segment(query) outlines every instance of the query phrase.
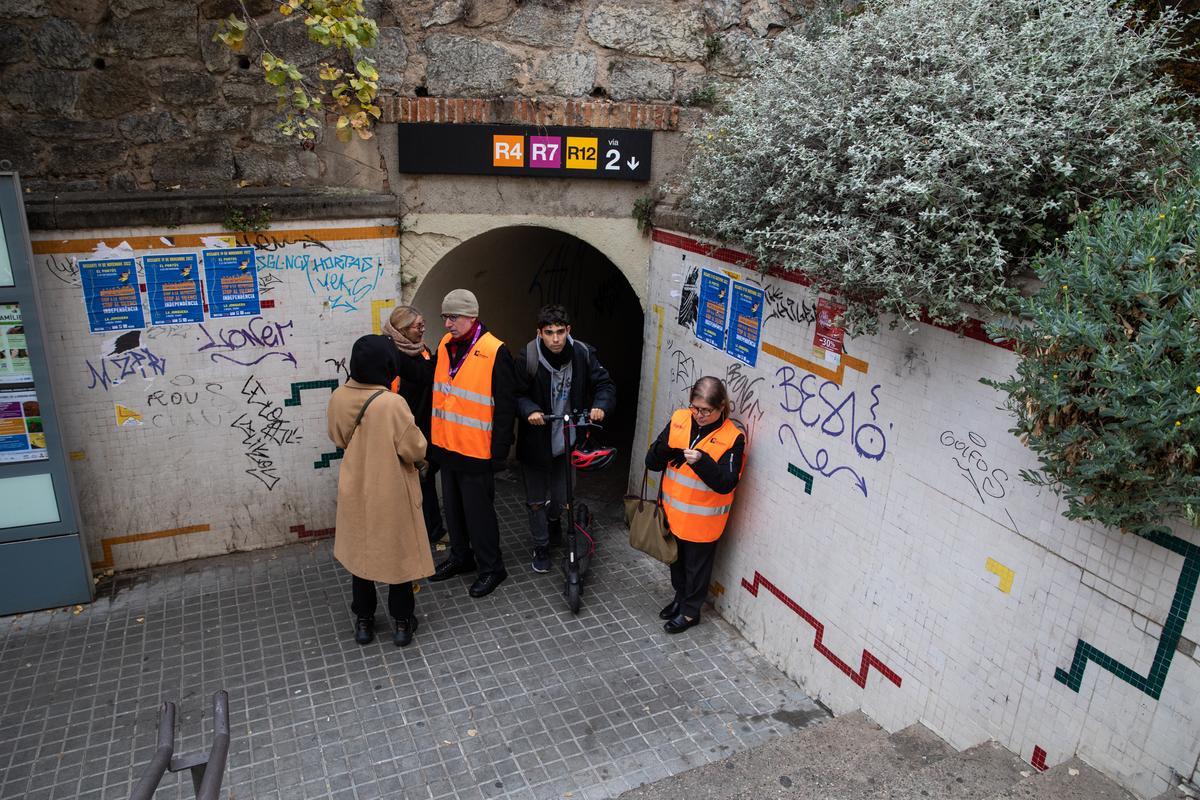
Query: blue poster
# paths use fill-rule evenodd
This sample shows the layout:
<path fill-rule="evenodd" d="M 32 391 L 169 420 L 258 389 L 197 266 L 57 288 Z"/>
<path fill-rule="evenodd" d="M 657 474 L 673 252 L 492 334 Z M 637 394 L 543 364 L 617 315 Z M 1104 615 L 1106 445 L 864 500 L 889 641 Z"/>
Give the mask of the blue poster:
<path fill-rule="evenodd" d="M 142 256 L 142 261 L 146 282 L 151 325 L 163 325 L 203 322 L 203 306 L 197 256 L 193 253 L 172 253 Z"/>
<path fill-rule="evenodd" d="M 730 355 L 752 367 L 756 365 L 761 337 L 762 314 L 764 297 L 763 289 L 735 280 L 732 285 L 730 320 L 727 351 Z"/>
<path fill-rule="evenodd" d="M 260 305 L 255 250 L 252 246 L 202 250 L 210 318 L 259 315 Z"/>
<path fill-rule="evenodd" d="M 79 270 L 90 331 L 97 332 L 143 328 L 145 325 L 135 258 L 88 260 L 78 262 Z"/>
<path fill-rule="evenodd" d="M 728 276 L 705 269 L 701 274 L 698 290 L 698 310 L 696 326 L 696 335 L 698 339 L 720 350 L 724 350 L 729 306 L 729 293 L 731 280 Z"/>

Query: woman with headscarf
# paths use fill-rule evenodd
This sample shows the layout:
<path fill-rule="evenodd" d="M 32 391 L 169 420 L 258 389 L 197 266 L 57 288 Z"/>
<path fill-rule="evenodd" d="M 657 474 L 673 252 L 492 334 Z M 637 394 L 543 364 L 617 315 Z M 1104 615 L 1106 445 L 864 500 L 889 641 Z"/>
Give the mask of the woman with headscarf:
<path fill-rule="evenodd" d="M 383 332 L 400 348 L 407 348 L 398 353 L 399 358 L 429 363 L 433 355 L 423 341 L 426 325 L 422 314 L 413 306 L 396 306 L 382 326 Z M 443 522 L 436 485 L 437 465 L 429 461 L 429 467 L 423 474 L 421 480 L 424 519 L 430 543 L 439 542 L 445 535 L 446 531 Z M 432 394 L 432 385 L 397 379 L 392 385 L 392 390 L 397 392 L 406 399 L 420 429 L 428 441 L 430 437 Z"/>
<path fill-rule="evenodd" d="M 649 449 L 645 461 L 647 468 L 654 471 L 662 470 L 663 505 L 668 526 L 678 541 L 678 559 L 670 565 L 671 582 L 675 592 L 673 600 L 659 612 L 667 634 L 678 634 L 699 623 L 701 607 L 708 593 L 718 540 L 724 531 L 744 464 L 746 437 L 729 418 L 731 405 L 725 385 L 718 377 L 706 376 L 699 379 L 690 390 L 690 406 L 674 412 L 669 423 Z"/>
<path fill-rule="evenodd" d="M 344 450 L 339 476 L 334 556 L 350 573 L 356 642 L 366 645 L 374 639 L 374 619 L 377 603 L 375 581 L 389 584 L 388 607 L 395 624 L 393 643 L 397 646 L 409 645 L 417 628 L 412 581 L 432 575 L 434 568 L 424 523 L 418 468 L 425 458 L 427 440 L 419 429 L 404 397 L 387 390 L 397 374 L 398 352 L 388 336 L 367 335 L 354 342 L 349 364 L 350 378 L 333 392 L 328 409 L 328 433 L 335 445 Z"/>

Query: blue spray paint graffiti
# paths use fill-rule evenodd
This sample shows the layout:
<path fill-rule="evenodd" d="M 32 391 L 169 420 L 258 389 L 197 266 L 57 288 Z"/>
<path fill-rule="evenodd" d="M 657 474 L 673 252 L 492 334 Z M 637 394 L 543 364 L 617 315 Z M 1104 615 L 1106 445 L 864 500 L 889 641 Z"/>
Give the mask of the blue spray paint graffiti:
<path fill-rule="evenodd" d="M 383 271 L 383 265 L 372 256 L 357 256 L 342 254 L 316 256 L 306 253 L 295 254 L 259 253 L 257 257 L 258 270 L 293 271 L 303 271 L 313 294 L 324 294 L 332 309 L 358 310 L 359 304 L 376 288 Z"/>
<path fill-rule="evenodd" d="M 822 434 L 836 440 L 849 441 L 860 459 L 879 462 L 887 451 L 887 438 L 876 411 L 880 404 L 878 383 L 869 389 L 872 401 L 867 410 L 871 420 L 860 422 L 856 392 L 846 390 L 833 381 L 825 380 L 818 385 L 819 377 L 807 372 L 797 381 L 795 367 L 784 366 L 776 371 L 777 387 L 783 389 L 780 407 L 784 412 L 795 415 L 795 421 L 807 428 L 817 430 Z M 828 478 L 844 472 L 854 481 L 855 486 L 865 497 L 869 497 L 866 479 L 850 466 L 833 464 L 830 452 L 821 446 L 811 458 L 801 445 L 795 427 L 786 421 L 779 427 L 777 435 L 781 444 L 785 443 L 785 429 L 791 437 L 796 449 L 810 468 Z"/>
<path fill-rule="evenodd" d="M 94 365 L 90 360 L 85 360 L 90 376 L 89 389 L 101 388 L 107 391 L 111 386 L 120 384 L 124 380 L 131 377 L 149 378 L 165 374 L 166 359 L 158 356 L 145 347 L 138 347 L 121 353 L 111 354 L 99 360 L 99 366 Z"/>

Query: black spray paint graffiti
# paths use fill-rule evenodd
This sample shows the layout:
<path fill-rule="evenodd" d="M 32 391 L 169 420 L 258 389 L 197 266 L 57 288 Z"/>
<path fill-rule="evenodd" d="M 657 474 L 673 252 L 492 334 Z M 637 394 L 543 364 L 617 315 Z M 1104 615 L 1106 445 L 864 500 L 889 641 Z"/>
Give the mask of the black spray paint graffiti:
<path fill-rule="evenodd" d="M 283 281 L 276 274 L 269 272 L 260 272 L 258 276 L 259 289 L 260 295 L 270 293 L 276 285 L 280 285 Z"/>
<path fill-rule="evenodd" d="M 240 431 L 243 436 L 244 455 L 255 465 L 244 471 L 258 480 L 270 491 L 276 486 L 280 479 L 277 470 L 278 450 L 284 446 L 302 441 L 299 430 L 283 417 L 283 409 L 267 397 L 262 383 L 251 374 L 240 391 L 251 411 L 243 413 L 231 423 L 230 427 Z"/>
<path fill-rule="evenodd" d="M 77 286 L 81 283 L 76 259 L 51 255 L 46 258 L 45 265 L 47 270 L 52 276 L 66 284 Z"/>
<path fill-rule="evenodd" d="M 563 243 L 546 255 L 529 283 L 528 294 L 537 294 L 539 306 L 554 303 L 577 310 L 589 307 L 601 318 L 610 318 L 616 311 L 626 284 L 624 277 L 618 272 L 610 274 L 597 284 L 591 283 L 592 274 L 576 266 L 584 260 L 584 242 Z"/>
<path fill-rule="evenodd" d="M 674 341 L 668 340 L 667 345 L 671 360 L 669 370 L 671 386 L 681 386 L 690 387 L 695 381 L 695 360 L 683 350 L 674 346 Z"/>
<path fill-rule="evenodd" d="M 332 365 L 336 374 L 339 378 L 344 375 L 348 380 L 349 376 L 347 363 L 348 359 L 345 357 L 338 359 L 332 359 L 334 358 L 325 359 L 324 363 Z"/>
<path fill-rule="evenodd" d="M 294 322 L 278 323 L 269 322 L 257 315 L 238 327 L 222 328 L 215 337 L 202 322 L 198 327 L 207 342 L 201 345 L 197 352 L 203 353 L 207 352 L 214 363 L 219 359 L 243 366 L 256 365 L 271 357 L 276 357 L 297 368 L 297 360 L 293 353 L 285 349 L 287 337 L 286 331 L 293 329 Z M 267 352 L 259 352 L 263 348 Z"/>
<path fill-rule="evenodd" d="M 695 327 L 698 313 L 698 286 L 700 271 L 698 267 L 691 267 L 681 290 L 677 321 L 679 325 L 690 329 Z"/>
<path fill-rule="evenodd" d="M 998 467 L 990 469 L 982 456 L 987 444 L 983 437 L 973 432 L 968 432 L 966 441 L 959 439 L 953 431 L 947 430 L 940 435 L 940 441 L 943 446 L 952 448 L 957 453 L 951 458 L 964 477 L 976 492 L 981 502 L 986 503 L 985 495 L 993 499 L 1000 499 L 1005 496 L 1009 479 L 1007 471 Z"/>
<path fill-rule="evenodd" d="M 733 416 L 747 428 L 748 439 L 753 439 L 753 433 L 765 414 L 756 396 L 756 386 L 766 378 L 761 376 L 753 378 L 743 373 L 744 365 L 739 362 L 728 365 L 725 381 L 733 406 Z"/>
<path fill-rule="evenodd" d="M 797 323 L 814 323 L 816 319 L 815 308 L 806 298 L 801 298 L 798 303 L 795 298 L 786 295 L 780 287 L 772 284 L 764 287 L 767 314 L 764 318 L 764 324 L 768 321 L 778 318 Z"/>
<path fill-rule="evenodd" d="M 287 232 L 258 232 L 253 234 L 242 233 L 238 235 L 238 246 L 254 246 L 258 251 L 271 252 L 293 245 L 301 245 L 304 250 L 315 247 L 330 252 L 330 247 L 307 232 L 297 235 Z"/>
<path fill-rule="evenodd" d="M 789 365 L 777 369 L 778 388 L 784 389 L 780 407 L 784 412 L 795 415 L 795 421 L 832 439 L 851 442 L 858 458 L 870 461 L 880 461 L 886 452 L 887 440 L 876 411 L 881 402 L 878 395 L 879 384 L 872 386 L 870 392 L 873 401 L 867 409 L 871 422 L 859 422 L 856 392 L 846 390 L 835 382 L 826 380 L 817 386 L 818 377 L 806 372 L 797 383 L 795 369 Z M 845 472 L 854 480 L 855 486 L 865 497 L 869 496 L 866 479 L 849 465 L 831 465 L 832 456 L 825 448 L 818 448 L 811 459 L 800 443 L 794 427 L 789 423 L 783 423 L 778 430 L 779 441 L 783 445 L 785 428 L 790 435 L 797 450 L 810 468 L 827 477 Z"/>
<path fill-rule="evenodd" d="M 158 356 L 145 346 L 120 353 L 114 353 L 98 360 L 98 367 L 89 360 L 84 361 L 89 371 L 90 382 L 87 389 L 103 388 L 107 392 L 111 386 L 118 385 L 130 377 L 152 378 L 166 374 L 166 359 Z"/>

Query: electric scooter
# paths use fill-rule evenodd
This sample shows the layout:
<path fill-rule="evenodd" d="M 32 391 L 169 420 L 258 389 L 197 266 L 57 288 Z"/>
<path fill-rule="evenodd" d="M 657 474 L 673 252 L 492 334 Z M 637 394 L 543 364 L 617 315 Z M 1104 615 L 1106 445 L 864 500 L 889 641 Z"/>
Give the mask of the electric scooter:
<path fill-rule="evenodd" d="M 589 471 L 603 468 L 613 460 L 615 449 L 590 447 L 587 434 L 593 429 L 601 429 L 602 425 L 590 421 L 588 409 L 546 419 L 563 422 L 564 452 L 570 456 L 564 460 L 566 496 L 562 513 L 569 524 L 565 542 L 566 548 L 562 563 L 562 568 L 565 580 L 563 595 L 571 612 L 577 614 L 580 610 L 584 584 L 597 545 L 590 532 L 593 519 L 587 505 L 574 500 L 574 470 Z M 570 442 L 571 431 L 585 431 L 583 440 L 573 448 Z M 586 549 L 581 547 L 580 536 L 587 541 Z"/>

